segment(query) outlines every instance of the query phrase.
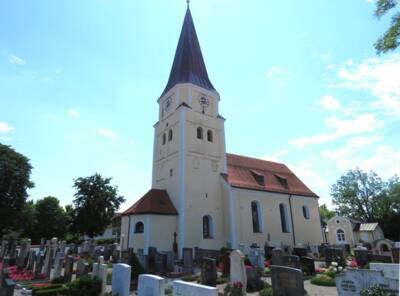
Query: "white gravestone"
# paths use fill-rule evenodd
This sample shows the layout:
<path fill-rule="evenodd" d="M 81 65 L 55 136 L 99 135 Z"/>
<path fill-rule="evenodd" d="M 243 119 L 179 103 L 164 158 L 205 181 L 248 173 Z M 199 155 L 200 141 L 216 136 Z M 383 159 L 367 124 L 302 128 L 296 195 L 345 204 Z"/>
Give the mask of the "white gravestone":
<path fill-rule="evenodd" d="M 93 263 L 92 274 L 92 278 L 97 277 L 98 277 L 99 265 L 98 263 Z"/>
<path fill-rule="evenodd" d="M 216 287 L 212 287 L 183 281 L 178 280 L 173 282 L 173 296 L 218 296 L 218 290 Z"/>
<path fill-rule="evenodd" d="M 107 264 L 100 264 L 98 268 L 98 276 L 97 276 L 102 282 L 102 290 L 101 295 L 103 295 L 106 291 L 107 282 L 108 268 Z"/>
<path fill-rule="evenodd" d="M 147 274 L 146 274 L 139 275 L 138 289 L 137 294 L 139 296 L 164 296 L 165 294 L 165 282 L 164 278 L 158 276 Z"/>
<path fill-rule="evenodd" d="M 399 286 L 398 288 L 399 281 L 389 278 L 384 277 L 381 271 L 372 270 L 352 269 L 348 269 L 345 273 L 340 275 L 335 278 L 337 290 L 339 296 L 359 296 L 362 289 L 367 289 L 377 285 L 383 288 L 386 292 L 393 293 L 397 295 L 399 291 Z"/>
<path fill-rule="evenodd" d="M 129 296 L 130 285 L 131 273 L 131 266 L 130 266 L 126 264 L 120 264 L 122 263 L 118 264 L 114 264 L 112 274 L 113 274 L 112 281 L 112 295 L 117 294 L 120 296 Z"/>
<path fill-rule="evenodd" d="M 375 263 L 371 262 L 370 264 L 370 268 L 371 270 L 375 270 L 382 271 L 385 278 L 391 278 L 397 280 L 399 279 L 399 274 L 400 264 L 384 263 Z"/>
<path fill-rule="evenodd" d="M 247 278 L 246 271 L 244 263 L 245 256 L 244 255 L 241 251 L 237 250 L 233 250 L 230 254 L 230 282 L 232 283 L 237 282 L 241 282 L 243 285 L 243 289 L 244 293 L 246 292 L 247 282 Z"/>

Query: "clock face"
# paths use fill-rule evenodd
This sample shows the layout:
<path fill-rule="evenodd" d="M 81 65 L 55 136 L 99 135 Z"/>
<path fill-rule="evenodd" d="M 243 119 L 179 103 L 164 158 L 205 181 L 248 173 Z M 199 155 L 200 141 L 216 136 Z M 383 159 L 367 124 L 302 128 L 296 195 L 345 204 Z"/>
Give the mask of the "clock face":
<path fill-rule="evenodd" d="M 204 97 L 200 97 L 199 101 L 200 105 L 204 108 L 209 106 L 209 102 L 208 98 Z"/>
<path fill-rule="evenodd" d="M 170 97 L 166 99 L 165 104 L 165 110 L 168 111 L 172 104 L 172 98 Z"/>

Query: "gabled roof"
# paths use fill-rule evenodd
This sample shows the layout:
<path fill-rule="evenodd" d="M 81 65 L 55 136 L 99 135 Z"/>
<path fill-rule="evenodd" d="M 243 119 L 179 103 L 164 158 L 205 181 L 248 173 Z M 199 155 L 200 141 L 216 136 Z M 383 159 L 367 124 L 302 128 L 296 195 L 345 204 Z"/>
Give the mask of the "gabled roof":
<path fill-rule="evenodd" d="M 226 181 L 234 187 L 253 190 L 257 190 L 290 194 L 314 197 L 319 197 L 313 192 L 285 165 L 281 163 L 274 162 L 258 159 L 232 154 L 227 154 L 227 158 L 228 174 L 223 176 Z M 264 183 L 258 182 L 254 176 L 254 172 L 264 175 Z"/>
<path fill-rule="evenodd" d="M 123 211 L 122 215 L 131 215 L 148 214 L 171 215 L 179 215 L 176 209 L 172 203 L 166 190 L 155 189 L 151 189 L 141 198 L 137 202 L 124 212 Z"/>
<path fill-rule="evenodd" d="M 182 28 L 173 63 L 168 82 L 162 94 L 163 95 L 178 83 L 192 83 L 208 90 L 215 91 L 214 87 L 209 79 L 204 61 L 191 14 L 189 7 L 188 6 Z"/>

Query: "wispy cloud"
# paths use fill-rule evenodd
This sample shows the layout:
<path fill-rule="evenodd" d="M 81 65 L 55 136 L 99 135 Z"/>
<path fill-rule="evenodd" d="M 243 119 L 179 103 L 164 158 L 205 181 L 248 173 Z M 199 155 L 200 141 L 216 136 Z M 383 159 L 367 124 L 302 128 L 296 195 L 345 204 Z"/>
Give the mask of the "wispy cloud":
<path fill-rule="evenodd" d="M 78 117 L 80 114 L 78 111 L 72 108 L 68 110 L 66 111 L 68 112 L 66 112 L 68 116 L 73 117 Z"/>
<path fill-rule="evenodd" d="M 341 105 L 339 101 L 334 97 L 333 96 L 328 94 L 328 95 L 323 96 L 320 100 L 320 103 L 322 107 L 326 110 L 335 110 L 341 107 Z"/>
<path fill-rule="evenodd" d="M 325 125 L 329 131 L 318 135 L 293 139 L 289 141 L 290 144 L 298 147 L 302 147 L 329 142 L 336 140 L 345 136 L 373 132 L 384 125 L 383 121 L 377 119 L 375 115 L 366 113 L 364 114 L 358 115 L 351 119 L 340 119 L 336 117 L 330 117 L 325 120 Z"/>
<path fill-rule="evenodd" d="M 97 134 L 107 138 L 113 139 L 117 139 L 118 137 L 118 135 L 116 133 L 109 129 L 103 128 L 98 128 L 95 130 Z"/>
<path fill-rule="evenodd" d="M 11 55 L 9 58 L 9 63 L 14 64 L 20 65 L 24 65 L 25 63 L 25 61 L 21 58 L 15 55 Z"/>
<path fill-rule="evenodd" d="M 0 122 L 0 133 L 4 133 L 4 134 L 9 132 L 15 129 L 13 128 L 15 127 L 10 126 L 7 122 Z"/>

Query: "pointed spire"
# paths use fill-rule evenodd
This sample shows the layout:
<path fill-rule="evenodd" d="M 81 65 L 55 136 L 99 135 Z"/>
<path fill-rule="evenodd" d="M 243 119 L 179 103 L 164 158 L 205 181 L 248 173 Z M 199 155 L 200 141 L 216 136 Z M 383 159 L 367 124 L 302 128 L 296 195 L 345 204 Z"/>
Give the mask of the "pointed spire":
<path fill-rule="evenodd" d="M 209 79 L 199 43 L 195 29 L 189 6 L 189 0 L 186 1 L 188 5 L 179 40 L 175 55 L 174 60 L 167 85 L 162 94 L 163 95 L 178 83 L 192 83 L 203 88 L 210 90 L 215 91 L 214 87 Z"/>

